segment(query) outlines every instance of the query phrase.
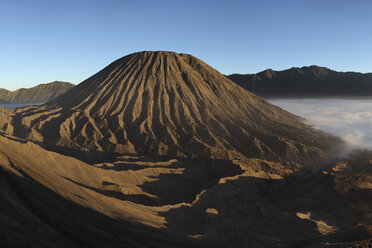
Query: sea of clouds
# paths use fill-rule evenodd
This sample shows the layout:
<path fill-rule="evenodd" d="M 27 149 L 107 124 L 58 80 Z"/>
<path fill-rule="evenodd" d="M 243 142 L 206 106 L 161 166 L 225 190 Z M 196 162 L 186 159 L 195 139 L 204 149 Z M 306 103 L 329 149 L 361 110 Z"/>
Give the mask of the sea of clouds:
<path fill-rule="evenodd" d="M 356 149 L 360 148 L 364 149 L 372 149 L 372 98 L 316 98 L 314 99 L 269 99 L 268 101 L 288 111 L 305 118 L 306 119 L 306 123 L 337 136 L 343 139 L 350 148 Z"/>
<path fill-rule="evenodd" d="M 4 103 L 0 103 L 0 107 L 3 107 L 9 109 L 13 109 L 23 107 L 34 105 L 41 105 L 44 103 L 30 103 L 16 104 L 8 103 L 10 104 Z"/>

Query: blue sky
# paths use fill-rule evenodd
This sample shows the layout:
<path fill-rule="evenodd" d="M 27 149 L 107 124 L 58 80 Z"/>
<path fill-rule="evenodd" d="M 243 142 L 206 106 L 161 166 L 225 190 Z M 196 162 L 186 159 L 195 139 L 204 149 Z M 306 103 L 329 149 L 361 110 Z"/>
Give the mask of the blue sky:
<path fill-rule="evenodd" d="M 230 0 L 222 1 L 214 0 L 160 1 L 90 0 L 62 0 L 1 0 L 0 5 L 0 88 L 15 89 L 21 87 L 27 87 L 56 80 L 61 80 L 79 83 L 101 69 L 114 60 L 133 52 L 145 50 L 167 50 L 192 54 L 224 73 L 254 73 L 269 68 L 280 70 L 295 66 L 316 65 L 325 66 L 336 70 L 368 72 L 372 72 L 372 0 L 273 0 L 239 1 Z"/>

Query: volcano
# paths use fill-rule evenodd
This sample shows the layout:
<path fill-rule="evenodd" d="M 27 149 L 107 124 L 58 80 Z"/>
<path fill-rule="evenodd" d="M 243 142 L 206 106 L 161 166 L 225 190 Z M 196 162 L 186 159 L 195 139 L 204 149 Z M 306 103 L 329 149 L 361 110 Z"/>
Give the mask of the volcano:
<path fill-rule="evenodd" d="M 12 123 L 3 124 L 3 129 L 10 131 L 13 135 L 42 143 L 50 148 L 91 151 L 101 151 L 124 154 L 133 154 L 201 158 L 230 159 L 244 157 L 264 158 L 277 160 L 282 158 L 293 159 L 323 156 L 324 152 L 336 141 L 329 136 L 302 123 L 300 118 L 281 109 L 248 92 L 202 61 L 190 55 L 171 52 L 158 51 L 134 53 L 119 59 L 69 91 L 44 105 L 16 111 Z"/>
<path fill-rule="evenodd" d="M 300 118 L 255 96 L 200 60 L 190 55 L 159 51 L 134 53 L 116 61 L 64 94 L 41 106 L 30 106 L 13 110 L 0 108 L 0 232 L 0 244 L 4 247 L 79 247 L 162 247 L 352 247 L 370 247 L 372 240 L 371 202 L 372 197 L 371 174 L 372 153 L 357 153 L 349 159 L 337 160 L 328 156 L 328 152 L 339 140 L 302 123 Z"/>

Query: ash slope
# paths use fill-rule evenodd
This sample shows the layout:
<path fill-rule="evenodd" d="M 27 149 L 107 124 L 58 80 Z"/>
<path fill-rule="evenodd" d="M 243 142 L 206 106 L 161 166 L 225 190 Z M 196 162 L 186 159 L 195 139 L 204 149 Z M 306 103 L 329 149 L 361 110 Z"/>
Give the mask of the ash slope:
<path fill-rule="evenodd" d="M 297 167 L 255 159 L 245 162 L 177 160 L 157 160 L 140 156 L 121 156 L 113 163 L 89 165 L 76 159 L 45 150 L 36 144 L 0 134 L 0 238 L 2 247 L 50 247 L 202 247 L 351 247 L 371 247 L 371 202 L 372 192 L 370 160 L 372 155 L 367 153 L 363 158 L 359 153 L 352 161 L 341 161 L 326 170 L 298 171 L 288 176 Z"/>
<path fill-rule="evenodd" d="M 0 123 L 3 130 L 16 136 L 40 142 L 50 148 L 62 147 L 67 149 L 114 152 L 147 155 L 160 155 L 195 158 L 208 158 L 229 159 L 239 157 L 252 157 L 270 159 L 297 159 L 305 157 L 319 157 L 338 140 L 303 124 L 298 117 L 272 105 L 238 86 L 214 69 L 200 60 L 190 55 L 158 51 L 160 52 L 141 52 L 132 54 L 119 59 L 66 93 L 42 106 L 19 109 L 14 112 L 12 121 Z"/>
<path fill-rule="evenodd" d="M 260 96 L 267 97 L 285 97 L 334 96 L 372 96 L 372 73 L 342 72 L 334 71 L 324 67 L 312 66 L 299 68 L 295 67 L 282 71 L 276 71 L 269 69 L 256 74 L 232 74 L 227 77 L 244 88 Z"/>
<path fill-rule="evenodd" d="M 40 84 L 34 87 L 27 89 L 24 88 L 13 91 L 9 91 L 5 89 L 0 89 L 0 102 L 9 103 L 21 104 L 30 103 L 43 103 L 51 100 L 60 95 L 64 93 L 76 85 L 67 82 L 56 81 L 46 84 Z"/>

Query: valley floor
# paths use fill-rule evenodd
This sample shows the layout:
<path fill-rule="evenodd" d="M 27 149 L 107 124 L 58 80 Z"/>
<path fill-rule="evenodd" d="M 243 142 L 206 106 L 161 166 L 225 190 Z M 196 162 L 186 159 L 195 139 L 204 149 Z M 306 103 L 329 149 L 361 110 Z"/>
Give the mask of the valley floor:
<path fill-rule="evenodd" d="M 351 247 L 358 244 L 368 245 L 372 230 L 372 178 L 371 153 L 361 152 L 348 159 L 325 165 L 303 166 L 294 162 L 285 164 L 257 159 L 249 159 L 242 161 L 159 159 L 129 155 L 117 157 L 115 161 L 91 164 L 44 149 L 33 143 L 3 134 L 0 137 L 0 195 L 1 199 L 0 212 L 0 239 L 4 247 L 214 247 Z"/>

